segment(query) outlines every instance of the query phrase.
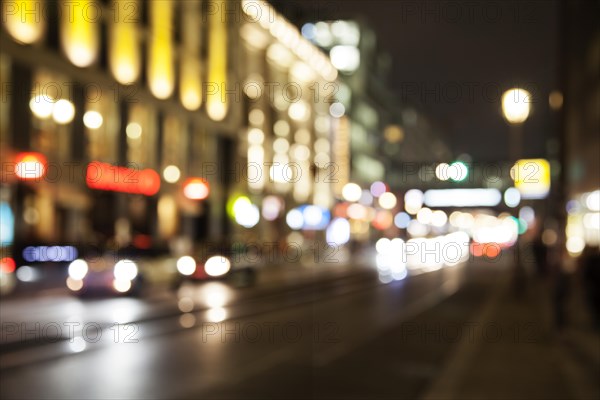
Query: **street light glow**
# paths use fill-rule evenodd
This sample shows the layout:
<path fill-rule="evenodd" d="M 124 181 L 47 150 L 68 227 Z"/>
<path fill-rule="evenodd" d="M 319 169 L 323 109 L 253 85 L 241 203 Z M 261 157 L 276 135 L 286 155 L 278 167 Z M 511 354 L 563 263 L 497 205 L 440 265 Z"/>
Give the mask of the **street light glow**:
<path fill-rule="evenodd" d="M 531 94 L 526 90 L 518 88 L 513 88 L 505 92 L 502 97 L 502 109 L 505 119 L 511 124 L 522 124 L 528 117 L 530 112 Z"/>

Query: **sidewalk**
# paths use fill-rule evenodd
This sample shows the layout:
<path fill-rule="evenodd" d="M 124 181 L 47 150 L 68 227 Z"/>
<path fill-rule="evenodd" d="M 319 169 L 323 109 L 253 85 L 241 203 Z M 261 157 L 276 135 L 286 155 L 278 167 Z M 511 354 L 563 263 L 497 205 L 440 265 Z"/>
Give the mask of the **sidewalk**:
<path fill-rule="evenodd" d="M 476 328 L 473 337 L 465 337 L 456 346 L 438 378 L 422 398 L 430 399 L 600 399 L 600 334 L 592 328 L 582 296 L 582 289 L 573 278 L 570 297 L 567 305 L 568 325 L 561 333 L 556 330 L 553 322 L 550 283 L 529 276 L 528 288 L 522 299 L 515 299 L 509 279 L 504 279 L 483 305 L 474 321 Z"/>

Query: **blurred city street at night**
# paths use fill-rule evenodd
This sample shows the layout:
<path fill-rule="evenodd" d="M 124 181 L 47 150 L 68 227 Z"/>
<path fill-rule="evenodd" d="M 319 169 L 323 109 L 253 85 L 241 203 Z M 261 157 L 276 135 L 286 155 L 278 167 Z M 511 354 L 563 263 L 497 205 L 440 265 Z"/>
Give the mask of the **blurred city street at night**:
<path fill-rule="evenodd" d="M 425 0 L 270 0 L 1 0 L 0 17 L 0 399 L 600 399 L 600 187 L 600 2 L 596 0 L 467 1 Z"/>

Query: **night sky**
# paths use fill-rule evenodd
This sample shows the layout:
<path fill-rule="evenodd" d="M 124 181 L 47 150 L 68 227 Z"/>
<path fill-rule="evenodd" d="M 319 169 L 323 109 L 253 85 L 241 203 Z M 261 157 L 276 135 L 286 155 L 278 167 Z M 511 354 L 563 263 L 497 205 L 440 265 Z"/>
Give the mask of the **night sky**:
<path fill-rule="evenodd" d="M 506 159 L 508 152 L 508 128 L 500 114 L 500 94 L 509 87 L 521 85 L 533 94 L 532 113 L 523 128 L 523 155 L 527 157 L 546 156 L 546 139 L 556 132 L 556 116 L 548 107 L 548 95 L 558 84 L 558 1 L 413 1 L 328 1 L 273 1 L 284 15 L 300 26 L 305 22 L 331 19 L 362 18 L 376 31 L 380 51 L 391 54 L 393 64 L 389 78 L 392 87 L 403 103 L 416 106 L 441 127 L 443 136 L 455 155 L 468 152 L 475 161 L 492 161 Z"/>

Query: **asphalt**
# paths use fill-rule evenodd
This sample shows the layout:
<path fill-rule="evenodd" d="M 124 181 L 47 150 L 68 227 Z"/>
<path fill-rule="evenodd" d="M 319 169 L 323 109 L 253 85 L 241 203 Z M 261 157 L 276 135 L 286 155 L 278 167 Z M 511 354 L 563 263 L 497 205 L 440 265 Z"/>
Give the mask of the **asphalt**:
<path fill-rule="evenodd" d="M 519 296 L 515 295 L 511 270 L 501 265 L 469 265 L 465 272 L 469 279 L 455 293 L 416 314 L 404 317 L 387 329 L 328 363 L 323 364 L 314 359 L 298 359 L 296 365 L 283 368 L 276 366 L 255 375 L 247 381 L 224 385 L 211 393 L 211 397 L 226 399 L 232 398 L 249 399 L 271 398 L 292 399 L 424 399 L 600 399 L 600 332 L 593 326 L 577 276 L 570 276 L 571 293 L 565 304 L 568 316 L 567 325 L 558 330 L 554 316 L 553 281 L 528 275 L 524 292 Z"/>
<path fill-rule="evenodd" d="M 512 287 L 510 258 L 503 263 L 472 262 L 460 267 L 444 269 L 386 284 L 379 282 L 374 271 L 358 266 L 303 267 L 260 270 L 257 288 L 233 290 L 218 282 L 188 288 L 173 298 L 153 299 L 110 299 L 84 302 L 56 299 L 28 319 L 49 318 L 51 309 L 59 321 L 75 313 L 88 321 L 114 318 L 116 311 L 132 311 L 129 321 L 138 327 L 136 344 L 113 343 L 113 331 L 105 329 L 107 343 L 86 343 L 84 350 L 74 350 L 72 342 L 20 348 L 9 342 L 0 356 L 0 392 L 3 398 L 164 398 L 281 399 L 600 399 L 600 335 L 592 326 L 577 278 L 572 276 L 572 288 L 566 306 L 568 318 L 565 329 L 557 330 L 553 316 L 552 282 L 529 275 L 524 295 L 516 297 Z M 25 303 L 20 299 L 10 308 L 14 318 L 31 304 L 44 304 L 44 298 Z M 182 298 L 193 299 L 193 310 L 179 310 Z M 264 328 L 276 325 L 274 340 L 270 340 Z M 251 333 L 259 326 L 263 335 L 255 341 Z"/>

